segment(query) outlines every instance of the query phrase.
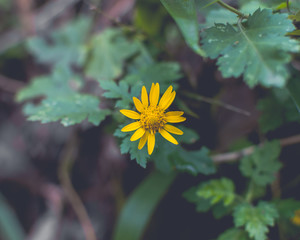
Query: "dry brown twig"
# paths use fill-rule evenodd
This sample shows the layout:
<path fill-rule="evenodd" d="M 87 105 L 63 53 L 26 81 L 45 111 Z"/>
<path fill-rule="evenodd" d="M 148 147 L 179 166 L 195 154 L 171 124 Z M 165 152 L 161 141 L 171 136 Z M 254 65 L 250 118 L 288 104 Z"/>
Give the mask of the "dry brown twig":
<path fill-rule="evenodd" d="M 232 162 L 237 160 L 245 156 L 252 154 L 255 148 L 255 146 L 251 146 L 238 151 L 232 152 L 214 155 L 212 157 L 213 162 L 218 163 L 228 162 Z M 282 147 L 295 144 L 300 143 L 300 135 L 297 135 L 293 136 L 285 138 L 279 140 Z M 264 144 L 260 144 L 260 146 L 262 145 Z"/>

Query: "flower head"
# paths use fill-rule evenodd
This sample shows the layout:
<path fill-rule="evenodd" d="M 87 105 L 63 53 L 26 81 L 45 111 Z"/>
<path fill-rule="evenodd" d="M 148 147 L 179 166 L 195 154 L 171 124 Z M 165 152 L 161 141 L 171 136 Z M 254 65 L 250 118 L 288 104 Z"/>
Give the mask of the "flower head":
<path fill-rule="evenodd" d="M 142 87 L 141 96 L 141 102 L 137 97 L 133 97 L 134 104 L 138 112 L 130 110 L 120 110 L 121 113 L 127 117 L 136 120 L 136 121 L 122 128 L 121 131 L 126 132 L 135 131 L 129 140 L 134 141 L 140 139 L 138 146 L 138 149 L 142 149 L 148 141 L 148 154 L 151 155 L 154 149 L 155 143 L 155 134 L 158 132 L 167 140 L 174 144 L 178 144 L 177 140 L 169 133 L 180 135 L 184 134 L 181 130 L 166 123 L 177 123 L 182 122 L 186 120 L 186 118 L 182 116 L 184 112 L 180 111 L 175 111 L 165 112 L 167 108 L 171 105 L 175 98 L 176 93 L 171 86 L 167 89 L 159 101 L 160 87 L 158 83 L 152 83 L 150 93 L 148 99 L 148 94 L 145 86 Z"/>
<path fill-rule="evenodd" d="M 300 209 L 296 210 L 296 212 L 295 210 L 294 215 L 291 219 L 292 222 L 296 225 L 300 226 Z"/>

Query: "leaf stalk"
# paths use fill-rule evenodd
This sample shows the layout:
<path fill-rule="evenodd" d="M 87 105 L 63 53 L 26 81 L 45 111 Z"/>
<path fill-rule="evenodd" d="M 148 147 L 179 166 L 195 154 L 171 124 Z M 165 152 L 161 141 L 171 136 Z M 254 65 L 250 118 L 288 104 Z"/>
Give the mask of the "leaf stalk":
<path fill-rule="evenodd" d="M 236 9 L 232 7 L 226 3 L 221 0 L 219 0 L 216 2 L 224 8 L 238 15 L 240 19 L 241 18 L 244 19 L 244 18 L 248 18 L 248 15 L 243 14 L 243 13 Z"/>

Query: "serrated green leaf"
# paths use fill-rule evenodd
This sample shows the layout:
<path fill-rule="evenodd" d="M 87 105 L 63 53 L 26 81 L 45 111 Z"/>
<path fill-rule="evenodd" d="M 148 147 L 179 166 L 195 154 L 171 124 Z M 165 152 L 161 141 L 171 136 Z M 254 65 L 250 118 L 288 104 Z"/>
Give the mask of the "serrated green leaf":
<path fill-rule="evenodd" d="M 105 91 L 103 95 L 107 98 L 118 99 L 115 106 L 119 108 L 128 108 L 132 103 L 132 97 L 139 97 L 141 93 L 142 86 L 146 86 L 148 92 L 153 82 L 155 82 L 160 84 L 161 93 L 165 90 L 171 85 L 176 89 L 177 84 L 175 83 L 181 76 L 180 71 L 180 67 L 178 63 L 170 62 L 163 62 L 159 63 L 149 64 L 146 66 L 144 66 L 128 75 L 119 82 L 119 84 L 113 81 L 99 81 L 101 86 Z"/>
<path fill-rule="evenodd" d="M 268 226 L 273 226 L 276 218 L 278 217 L 278 212 L 274 205 L 266 202 L 261 202 L 255 207 L 247 203 L 240 204 L 235 208 L 233 216 L 234 216 L 234 222 L 236 227 L 240 227 L 243 226 L 248 233 L 250 237 L 256 240 L 266 240 L 267 236 L 265 235 L 269 232 Z"/>
<path fill-rule="evenodd" d="M 95 125 L 99 125 L 105 118 L 110 112 L 109 110 L 103 110 L 99 109 L 99 99 L 91 95 L 74 93 L 69 95 L 64 96 L 60 96 L 53 98 L 48 98 L 43 100 L 40 105 L 36 106 L 29 104 L 25 106 L 24 111 L 30 121 L 40 121 L 44 123 L 59 121 L 65 126 L 76 124 L 81 122 L 87 118 L 89 122 L 93 123 Z"/>
<path fill-rule="evenodd" d="M 228 206 L 234 201 L 235 197 L 235 187 L 233 182 L 229 179 L 225 178 L 220 178 L 222 179 L 214 180 L 210 180 L 209 182 L 203 183 L 199 189 L 197 191 L 197 196 L 207 199 L 210 199 L 211 205 L 213 205 L 219 202 L 223 201 L 224 205 Z"/>
<path fill-rule="evenodd" d="M 38 62 L 50 64 L 54 63 L 75 64 L 79 65 L 83 63 L 83 55 L 84 57 L 83 45 L 89 31 L 91 22 L 89 18 L 81 17 L 67 24 L 60 29 L 54 31 L 48 36 L 51 41 L 51 44 L 43 38 L 39 37 L 34 37 L 29 39 L 27 43 L 27 48 L 31 54 L 35 56 Z"/>
<path fill-rule="evenodd" d="M 267 9 L 259 9 L 244 22 L 239 24 L 237 28 L 229 24 L 216 24 L 216 26 L 205 30 L 202 34 L 202 38 L 203 48 L 210 58 L 215 58 L 219 57 L 217 64 L 224 77 L 238 77 L 243 74 L 244 79 L 251 88 L 259 83 L 267 87 L 274 86 L 280 87 L 284 86 L 289 75 L 289 73 L 284 65 L 290 61 L 291 57 L 288 52 L 296 52 L 300 50 L 297 42 L 286 37 L 285 34 L 295 29 L 290 19 L 287 19 L 287 14 L 273 14 L 271 10 Z"/>
<path fill-rule="evenodd" d="M 125 154 L 129 153 L 130 154 L 130 158 L 131 160 L 135 160 L 141 167 L 146 168 L 147 162 L 149 160 L 149 156 L 146 147 L 140 150 L 138 148 L 138 141 L 132 142 L 131 140 L 130 142 L 130 137 L 128 133 L 124 133 L 119 130 L 122 128 L 119 128 L 115 131 L 114 136 L 122 137 L 122 143 L 121 141 L 120 148 L 121 154 Z"/>
<path fill-rule="evenodd" d="M 262 147 L 257 147 L 252 154 L 243 158 L 240 163 L 240 170 L 243 175 L 250 178 L 256 184 L 260 186 L 265 186 L 273 182 L 275 178 L 275 173 L 281 168 L 282 164 L 278 160 L 279 155 L 281 149 L 279 141 L 274 141 L 270 142 L 266 142 Z"/>
<path fill-rule="evenodd" d="M 132 56 L 138 51 L 138 47 L 136 43 L 132 41 L 127 40 L 124 35 L 120 29 L 107 29 L 99 34 L 93 37 L 91 41 L 88 49 L 89 55 L 86 66 L 85 70 L 87 75 L 94 78 L 99 81 L 108 80 L 112 80 L 120 76 L 122 73 L 125 60 Z"/>
<path fill-rule="evenodd" d="M 81 87 L 82 83 L 78 76 L 71 72 L 70 68 L 63 65 L 56 65 L 51 75 L 44 76 L 40 76 L 33 79 L 29 85 L 22 89 L 17 93 L 16 100 L 19 102 L 23 101 L 37 97 L 53 97 L 70 94 Z"/>
<path fill-rule="evenodd" d="M 244 230 L 235 228 L 232 228 L 227 230 L 219 236 L 217 240 L 251 240 L 248 235 Z"/>
<path fill-rule="evenodd" d="M 212 2 L 211 0 L 188 0 L 184 1 L 180 0 L 161 0 L 161 2 L 170 14 L 174 19 L 179 27 L 188 45 L 197 53 L 202 56 L 205 56 L 205 52 L 200 48 L 199 43 L 199 36 L 197 12 L 197 8 L 203 7 Z"/>
<path fill-rule="evenodd" d="M 263 99 L 259 100 L 257 107 L 261 112 L 259 120 L 259 125 L 262 132 L 266 133 L 266 132 L 274 130 L 284 124 L 290 122 L 299 121 L 300 117 L 299 116 L 299 111 L 297 111 L 297 107 L 300 100 L 297 93 L 298 86 L 293 84 L 292 85 L 290 80 L 287 88 L 291 90 L 290 94 L 286 89 L 274 89 L 268 96 Z M 293 96 L 293 99 L 290 97 Z"/>
<path fill-rule="evenodd" d="M 207 28 L 212 27 L 216 24 L 214 23 L 221 23 L 225 24 L 227 23 L 232 24 L 237 23 L 238 18 L 237 18 L 236 14 L 235 14 L 231 12 L 226 9 L 215 9 L 217 10 L 212 10 L 208 12 L 205 18 L 205 23 L 201 24 L 200 25 L 201 28 Z"/>
<path fill-rule="evenodd" d="M 119 84 L 117 84 L 113 81 L 109 80 L 111 81 L 100 81 L 100 85 L 105 91 L 103 94 L 104 97 L 114 99 L 119 99 L 116 103 L 116 105 L 115 106 L 119 108 L 127 108 L 131 105 L 133 100 L 132 99 L 133 95 L 129 93 L 129 86 L 127 82 L 125 81 L 120 81 Z"/>

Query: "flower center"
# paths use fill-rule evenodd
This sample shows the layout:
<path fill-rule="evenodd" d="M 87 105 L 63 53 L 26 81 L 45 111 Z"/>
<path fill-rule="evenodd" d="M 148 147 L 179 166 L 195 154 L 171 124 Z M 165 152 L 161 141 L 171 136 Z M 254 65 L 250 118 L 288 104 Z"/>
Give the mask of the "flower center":
<path fill-rule="evenodd" d="M 157 106 L 149 106 L 141 113 L 141 117 L 140 122 L 141 124 L 144 129 L 154 133 L 156 132 L 166 124 L 165 115 L 164 110 L 161 109 Z"/>

